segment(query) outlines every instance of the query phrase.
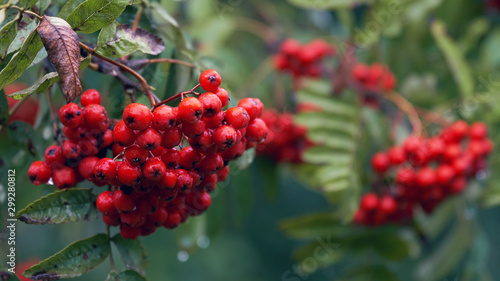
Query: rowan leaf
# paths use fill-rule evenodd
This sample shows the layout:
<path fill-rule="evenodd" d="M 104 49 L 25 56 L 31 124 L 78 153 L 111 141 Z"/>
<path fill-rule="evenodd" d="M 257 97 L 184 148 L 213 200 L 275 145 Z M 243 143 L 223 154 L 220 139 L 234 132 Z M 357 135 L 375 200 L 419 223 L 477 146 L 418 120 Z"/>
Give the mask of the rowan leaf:
<path fill-rule="evenodd" d="M 77 277 L 93 269 L 103 262 L 108 256 L 110 252 L 110 248 L 109 237 L 105 234 L 98 234 L 89 238 L 77 241 L 73 243 L 47 259 L 31 267 L 23 273 L 23 276 L 27 277 L 33 280 L 55 280 L 65 278 L 70 278 Z"/>
<path fill-rule="evenodd" d="M 56 69 L 60 77 L 62 90 L 67 102 L 71 102 L 81 95 L 82 89 L 79 78 L 80 58 L 80 49 L 78 44 L 79 40 L 78 35 L 72 30 L 70 25 L 63 19 L 56 17 L 50 17 L 44 16 L 37 30 L 47 51 L 49 59 Z"/>
<path fill-rule="evenodd" d="M 123 238 L 119 233 L 111 239 L 119 251 L 121 256 L 124 263 L 127 268 L 138 272 L 142 275 L 145 275 L 145 267 L 147 263 L 146 254 L 145 248 L 139 239 L 127 239 Z"/>
<path fill-rule="evenodd" d="M 7 53 L 8 49 L 10 45 L 13 41 L 17 34 L 18 20 L 17 18 L 13 20 L 4 25 L 0 30 L 0 61 L 4 60 Z"/>

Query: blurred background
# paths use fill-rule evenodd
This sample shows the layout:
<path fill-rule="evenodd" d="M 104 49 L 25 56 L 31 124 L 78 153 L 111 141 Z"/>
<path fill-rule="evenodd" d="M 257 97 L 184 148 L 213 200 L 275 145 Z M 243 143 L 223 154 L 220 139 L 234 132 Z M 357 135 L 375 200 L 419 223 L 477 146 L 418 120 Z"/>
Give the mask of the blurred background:
<path fill-rule="evenodd" d="M 403 141 L 412 131 L 407 119 L 395 135 L 391 136 L 390 128 L 394 110 L 383 101 L 378 107 L 360 106 L 352 89 L 334 99 L 355 104 L 362 112 L 353 168 L 360 179 L 353 191 L 334 200 L 307 180 L 309 163 L 285 163 L 260 155 L 244 170 L 233 164 L 228 180 L 218 185 L 210 209 L 200 217 L 192 218 L 175 230 L 160 229 L 150 236 L 140 238 L 146 249 L 148 259 L 147 280 L 422 280 L 500 280 L 499 255 L 500 235 L 500 183 L 496 169 L 499 164 L 497 151 L 490 156 L 487 169 L 468 184 L 468 191 L 445 201 L 430 214 L 419 211 L 414 222 L 401 226 L 366 227 L 352 226 L 351 221 L 363 192 L 369 190 L 375 177 L 370 168 L 370 159 L 373 154 Z M 233 103 L 247 96 L 260 98 L 267 108 L 294 113 L 297 100 L 296 78 L 276 70 L 272 60 L 284 39 L 293 38 L 304 44 L 319 38 L 336 48 L 337 55 L 324 60 L 319 87 L 331 87 L 331 79 L 346 77 L 338 67 L 344 58 L 369 64 L 376 62 L 386 64 L 396 78 L 398 93 L 422 111 L 436 112 L 450 120 L 482 121 L 486 123 L 494 144 L 498 145 L 500 108 L 498 100 L 500 59 L 500 1 L 386 0 L 309 1 L 305 0 L 274 1 L 254 0 L 189 0 L 155 2 L 162 10 L 144 9 L 139 27 L 158 33 L 166 41 L 166 51 L 159 56 L 193 62 L 201 68 L 214 68 L 222 75 L 224 87 L 231 93 Z M 21 208 L 38 198 L 53 191 L 51 185 L 33 186 L 26 176 L 30 163 L 41 158 L 45 149 L 52 141 L 49 111 L 45 95 L 31 98 L 40 104 L 32 130 L 28 125 L 23 133 L 2 132 L 0 142 L 0 201 L 5 211 L 7 169 L 16 169 L 17 177 L 16 205 Z M 106 231 L 100 218 L 92 222 L 40 226 L 17 223 L 17 261 L 47 258 L 73 241 Z M 152 64 L 141 72 L 162 100 L 195 84 L 198 72 L 182 65 Z M 81 75 L 83 89 L 99 89 L 110 117 L 120 118 L 126 100 L 121 84 L 112 77 L 86 69 Z M 103 280 L 110 270 L 107 260 L 95 270 L 75 280 Z M 41 67 L 32 67 L 18 81 L 31 85 L 41 76 Z M 330 238 L 346 228 L 357 235 L 356 243 Z M 134 22 L 137 6 L 129 6 L 118 21 L 124 24 Z M 423 122 L 429 135 L 436 134 L 440 126 L 432 122 Z M 85 42 L 97 42 L 97 33 L 81 36 Z M 327 254 L 318 258 L 316 248 L 322 241 L 329 245 L 319 249 Z M 318 214 L 333 214 L 322 219 L 313 215 L 309 221 L 302 216 Z M 59 106 L 65 103 L 61 94 L 53 101 Z M 377 239 L 381 235 L 395 235 L 397 239 Z M 149 104 L 145 96 L 138 96 L 138 102 Z M 46 12 L 57 14 L 57 5 Z M 115 258 L 119 268 L 124 267 L 119 258 Z M 92 187 L 88 182 L 80 187 Z M 113 248 L 114 257 L 120 254 Z M 5 265 L 3 253 L 0 260 Z"/>

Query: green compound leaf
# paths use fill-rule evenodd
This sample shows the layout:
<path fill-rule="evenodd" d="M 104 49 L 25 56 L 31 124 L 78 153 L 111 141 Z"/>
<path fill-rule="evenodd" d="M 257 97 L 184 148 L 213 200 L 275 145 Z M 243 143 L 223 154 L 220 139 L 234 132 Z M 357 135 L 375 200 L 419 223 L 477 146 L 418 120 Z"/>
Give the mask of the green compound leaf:
<path fill-rule="evenodd" d="M 0 29 L 0 61 L 2 61 L 5 57 L 7 53 L 8 49 L 10 45 L 13 41 L 17 34 L 18 30 L 18 20 L 17 18 L 9 22 Z"/>
<path fill-rule="evenodd" d="M 75 31 L 79 31 L 85 33 L 92 33 L 97 31 L 114 22 L 121 14 L 125 9 L 127 5 L 137 4 L 141 1 L 133 0 L 87 0 L 79 5 L 68 17 L 67 21 Z"/>
<path fill-rule="evenodd" d="M 147 263 L 146 254 L 145 248 L 139 239 L 127 239 L 123 238 L 119 233 L 111 239 L 117 248 L 120 253 L 121 257 L 127 268 L 138 272 L 142 275 L 146 274 L 144 270 Z"/>
<path fill-rule="evenodd" d="M 38 0 L 21 0 L 20 3 L 21 7 L 22 7 L 26 9 L 31 9 L 36 4 Z"/>
<path fill-rule="evenodd" d="M 72 222 L 93 220 L 97 218 L 97 210 L 95 206 L 96 196 L 91 193 L 91 189 L 75 188 L 63 190 L 50 194 L 35 201 L 22 210 L 17 214 L 17 218 L 26 223 L 31 224 L 56 224 Z"/>
<path fill-rule="evenodd" d="M 0 73 L 0 89 L 19 78 L 23 72 L 27 69 L 35 58 L 38 53 L 43 46 L 41 39 L 37 31 L 32 31 L 28 37 L 24 42 L 21 48 L 11 59 L 7 65 Z"/>
<path fill-rule="evenodd" d="M 98 44 L 96 50 L 97 53 L 104 56 L 119 58 L 133 53 L 137 51 L 147 54 L 158 55 L 166 48 L 161 38 L 154 34 L 142 29 L 138 28 L 134 31 L 131 29 L 130 25 L 120 25 L 114 22 L 101 30 L 98 39 Z"/>
<path fill-rule="evenodd" d="M 431 32 L 445 58 L 458 86 L 459 90 L 463 97 L 473 96 L 474 92 L 475 84 L 473 75 L 464 55 L 457 44 L 447 35 L 445 23 L 439 20 L 435 20 L 431 25 Z"/>
<path fill-rule="evenodd" d="M 103 262 L 108 256 L 110 252 L 110 245 L 108 236 L 105 234 L 98 234 L 89 238 L 74 242 L 59 252 L 45 260 L 33 266 L 24 272 L 23 276 L 27 277 L 34 280 L 55 280 L 65 278 L 70 278 L 79 276 L 93 269 Z"/>

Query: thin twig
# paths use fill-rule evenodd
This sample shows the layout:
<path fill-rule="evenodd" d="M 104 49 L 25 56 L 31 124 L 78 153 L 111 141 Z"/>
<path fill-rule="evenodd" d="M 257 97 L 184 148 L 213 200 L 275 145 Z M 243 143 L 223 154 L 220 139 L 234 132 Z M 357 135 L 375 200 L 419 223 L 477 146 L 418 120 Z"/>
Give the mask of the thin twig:
<path fill-rule="evenodd" d="M 150 102 L 152 107 L 154 107 L 156 103 L 152 93 L 149 85 L 145 79 L 138 73 L 129 67 L 123 64 L 108 58 L 95 53 L 95 49 L 92 48 L 86 45 L 81 42 L 79 42 L 79 46 L 94 56 L 100 59 L 116 66 L 135 77 L 140 83 L 142 86 L 142 91 L 146 93 Z"/>
<path fill-rule="evenodd" d="M 109 256 L 110 265 L 111 269 L 112 272 L 116 272 L 116 270 L 114 260 L 112 253 L 112 251 L 110 251 Z M 108 239 L 111 239 L 110 234 L 110 227 L 108 224 L 106 227 L 106 233 L 108 237 Z"/>
<path fill-rule="evenodd" d="M 178 64 L 186 66 L 192 68 L 196 68 L 196 66 L 190 63 L 175 59 L 167 58 L 158 58 L 154 59 L 148 59 L 147 62 L 148 64 L 155 63 L 167 63 Z"/>
<path fill-rule="evenodd" d="M 140 4 L 136 13 L 133 24 L 131 30 L 135 32 L 139 24 L 142 14 L 143 10 L 143 6 L 141 5 Z"/>
<path fill-rule="evenodd" d="M 438 124 L 438 125 L 446 127 L 450 126 L 452 122 L 446 119 L 441 115 L 435 112 L 431 111 L 421 108 L 416 108 L 416 110 L 420 115 L 424 119 L 432 123 Z"/>
<path fill-rule="evenodd" d="M 50 90 L 51 88 L 50 86 L 47 90 L 47 100 L 49 105 L 49 109 L 52 121 L 53 133 L 56 138 L 57 138 L 59 131 L 57 123 L 57 119 L 55 111 L 52 100 L 51 94 Z"/>
<path fill-rule="evenodd" d="M 200 95 L 199 93 L 195 92 L 195 89 L 199 87 L 201 85 L 199 84 L 198 84 L 189 91 L 181 92 L 165 100 L 158 103 L 150 109 L 153 111 L 155 108 L 167 103 L 180 97 L 180 98 L 184 98 L 184 96 L 189 94 Z"/>
<path fill-rule="evenodd" d="M 413 134 L 420 136 L 422 132 L 422 124 L 418 114 L 416 110 L 410 102 L 409 102 L 400 95 L 395 92 L 391 91 L 383 94 L 382 96 L 386 98 L 392 102 L 403 112 L 407 115 L 412 125 L 413 130 Z"/>

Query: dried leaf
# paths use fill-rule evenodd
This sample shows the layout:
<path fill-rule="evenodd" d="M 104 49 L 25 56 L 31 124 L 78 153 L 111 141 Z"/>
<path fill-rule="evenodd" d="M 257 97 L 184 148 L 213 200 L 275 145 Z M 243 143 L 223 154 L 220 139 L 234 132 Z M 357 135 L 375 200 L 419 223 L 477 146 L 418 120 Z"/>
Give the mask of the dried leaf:
<path fill-rule="evenodd" d="M 66 21 L 60 18 L 44 16 L 37 30 L 47 51 L 49 59 L 55 67 L 61 79 L 62 90 L 67 102 L 71 102 L 81 94 L 82 90 L 79 78 L 80 56 L 80 49 L 78 44 L 79 40 L 76 33 Z"/>

